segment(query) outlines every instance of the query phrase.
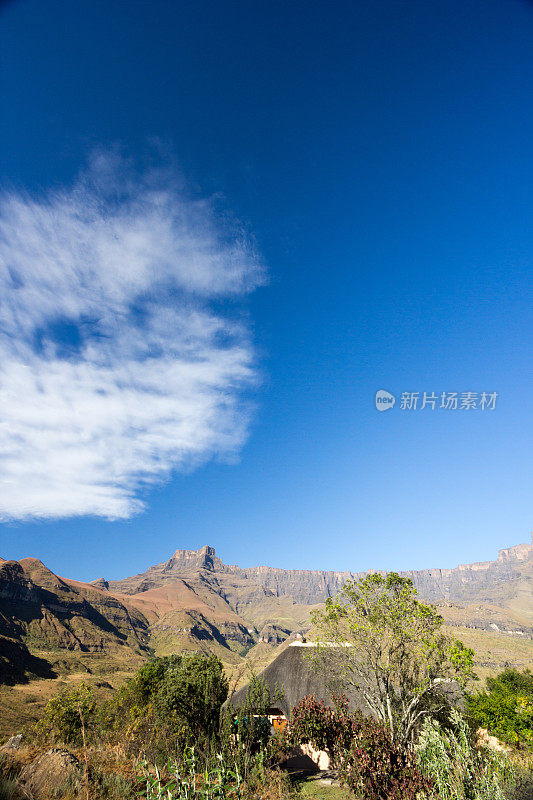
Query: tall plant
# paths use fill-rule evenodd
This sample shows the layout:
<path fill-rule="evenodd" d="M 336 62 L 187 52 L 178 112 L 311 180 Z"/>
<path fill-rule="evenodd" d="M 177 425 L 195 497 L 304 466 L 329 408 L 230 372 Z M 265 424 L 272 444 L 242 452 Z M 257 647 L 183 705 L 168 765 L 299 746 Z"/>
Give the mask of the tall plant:
<path fill-rule="evenodd" d="M 317 669 L 321 669 L 329 681 L 345 690 L 354 689 L 361 695 L 373 716 L 388 727 L 391 739 L 405 746 L 424 717 L 447 703 L 442 689 L 454 682 L 464 687 L 473 677 L 473 651 L 460 642 L 442 633 L 443 620 L 434 606 L 421 603 L 411 580 L 390 572 L 387 576 L 373 574 L 355 582 L 347 582 L 338 597 L 327 599 L 325 608 L 312 612 L 312 620 L 317 632 L 317 647 L 311 648 L 307 657 Z"/>
<path fill-rule="evenodd" d="M 427 719 L 424 723 L 416 750 L 418 765 L 423 774 L 431 778 L 434 783 L 434 790 L 430 797 L 440 800 L 506 800 L 504 787 L 513 777 L 513 769 L 507 755 L 486 749 L 478 749 L 471 744 L 469 728 L 458 712 L 454 710 L 451 715 L 452 727 L 444 730 L 436 720 Z"/>
<path fill-rule="evenodd" d="M 225 757 L 235 762 L 242 775 L 248 777 L 252 769 L 258 766 L 257 761 L 263 758 L 264 752 L 270 737 L 270 726 L 267 716 L 268 711 L 280 697 L 280 692 L 276 686 L 272 691 L 264 679 L 258 677 L 251 670 L 249 684 L 242 702 L 237 708 L 233 708 L 230 696 L 221 719 L 221 741 Z"/>

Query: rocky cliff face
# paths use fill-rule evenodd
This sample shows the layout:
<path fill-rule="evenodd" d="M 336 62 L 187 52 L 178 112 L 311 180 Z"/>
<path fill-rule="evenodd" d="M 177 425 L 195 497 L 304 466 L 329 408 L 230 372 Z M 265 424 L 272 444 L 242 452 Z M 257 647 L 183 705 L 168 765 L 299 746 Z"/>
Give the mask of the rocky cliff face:
<path fill-rule="evenodd" d="M 242 598 L 246 596 L 245 603 L 260 602 L 263 597 L 272 596 L 276 597 L 291 596 L 296 603 L 314 604 L 323 602 L 326 597 L 336 595 L 346 581 L 361 578 L 364 573 L 326 571 L 286 570 L 263 566 L 248 568 L 226 565 L 217 557 L 212 547 L 204 546 L 201 550 L 193 551 L 179 550 L 166 562 L 149 568 L 146 572 L 120 581 L 108 582 L 111 589 L 133 594 L 162 585 L 194 572 L 203 574 L 213 588 L 235 608 L 240 604 L 242 609 Z M 458 566 L 453 569 L 432 569 L 400 573 L 412 579 L 421 596 L 430 601 L 482 599 L 487 602 L 497 602 L 512 583 L 520 580 L 524 573 L 533 573 L 533 545 L 523 544 L 500 551 L 497 560 Z"/>
<path fill-rule="evenodd" d="M 500 550 L 496 561 L 479 562 L 472 564 L 460 565 L 453 569 L 442 570 L 436 569 L 402 573 L 412 578 L 422 597 L 432 601 L 448 600 L 479 601 L 498 603 L 523 579 L 531 583 L 533 576 L 533 543 L 523 544 Z"/>
<path fill-rule="evenodd" d="M 26 671 L 44 674 L 50 666 L 63 668 L 64 653 L 76 654 L 78 668 L 86 668 L 91 658 L 114 658 L 117 665 L 148 657 L 152 652 L 158 655 L 198 649 L 214 652 L 227 662 L 235 664 L 253 645 L 274 646 L 309 629 L 311 607 L 338 593 L 344 582 L 361 577 L 363 573 L 280 569 L 262 566 L 247 568 L 224 564 L 210 546 L 195 551 L 177 550 L 169 559 L 137 575 L 118 581 L 98 580 L 88 584 L 61 578 L 45 567 L 38 559 L 24 559 L 18 562 L 0 560 L 0 649 L 11 656 L 0 663 L 0 681 Z M 448 625 L 484 635 L 504 638 L 524 641 L 526 648 L 519 658 L 527 659 L 533 636 L 533 545 L 523 544 L 502 550 L 496 560 L 461 566 L 447 570 L 433 569 L 407 572 L 423 598 L 439 604 Z M 509 647 L 502 646 L 501 664 L 508 660 Z M 494 650 L 493 643 L 487 645 L 487 659 Z"/>
<path fill-rule="evenodd" d="M 4 680 L 9 680 L 10 670 L 12 676 L 20 675 L 23 667 L 36 674 L 46 674 L 62 652 L 83 653 L 122 654 L 126 649 L 140 656 L 148 653 L 148 622 L 136 608 L 129 608 L 119 599 L 86 584 L 65 580 L 51 572 L 37 558 L 19 561 L 5 561 L 0 564 L 0 636 L 3 642 L 2 653 L 7 659 L 0 669 Z"/>
<path fill-rule="evenodd" d="M 4 561 L 0 566 L 0 601 L 11 604 L 22 603 L 35 603 L 39 601 L 39 596 L 35 586 L 25 573 L 23 567 L 18 562 L 12 561 Z"/>

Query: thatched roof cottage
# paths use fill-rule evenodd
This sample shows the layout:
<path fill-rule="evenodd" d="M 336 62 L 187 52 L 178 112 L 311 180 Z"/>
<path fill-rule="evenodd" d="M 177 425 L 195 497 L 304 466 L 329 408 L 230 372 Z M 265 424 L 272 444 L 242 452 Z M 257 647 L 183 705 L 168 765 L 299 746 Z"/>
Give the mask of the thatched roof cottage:
<path fill-rule="evenodd" d="M 278 690 L 281 696 L 276 702 L 276 707 L 268 710 L 271 715 L 282 715 L 289 719 L 292 709 L 306 696 L 313 695 L 327 705 L 331 704 L 332 689 L 327 680 L 322 670 L 318 670 L 305 658 L 313 644 L 296 641 L 290 644 L 258 677 L 264 680 L 269 687 L 272 695 Z M 368 714 L 368 708 L 359 694 L 353 690 L 344 692 L 349 698 L 351 708 L 357 708 Z M 248 690 L 248 684 L 236 692 L 228 699 L 227 703 L 235 708 L 239 708 L 246 698 Z"/>

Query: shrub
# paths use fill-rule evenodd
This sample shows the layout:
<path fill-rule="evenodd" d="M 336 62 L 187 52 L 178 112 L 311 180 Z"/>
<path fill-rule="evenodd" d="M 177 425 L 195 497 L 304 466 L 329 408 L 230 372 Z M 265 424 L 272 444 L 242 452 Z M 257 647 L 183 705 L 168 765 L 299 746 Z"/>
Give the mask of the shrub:
<path fill-rule="evenodd" d="M 228 683 L 224 674 L 222 662 L 215 656 L 195 653 L 188 656 L 172 656 L 165 660 L 163 677 L 157 685 L 157 689 L 153 696 L 157 717 L 162 720 L 173 720 L 180 727 L 186 722 L 192 735 L 193 742 L 197 742 L 199 737 L 208 739 L 214 735 L 218 729 L 221 708 L 228 695 Z"/>
<path fill-rule="evenodd" d="M 423 791 L 429 792 L 433 784 L 431 779 L 423 776 L 417 768 L 410 753 L 397 745 L 390 737 L 389 731 L 381 724 L 369 718 L 365 718 L 361 715 L 356 718 L 353 728 L 353 738 L 349 747 L 342 755 L 339 765 L 339 776 L 342 782 L 350 788 L 356 796 L 370 800 L 416 800 Z"/>
<path fill-rule="evenodd" d="M 336 734 L 334 714 L 333 710 L 322 701 L 319 701 L 312 695 L 303 698 L 298 705 L 293 708 L 290 725 L 290 732 L 295 744 L 310 742 L 315 749 L 327 751 L 332 754 L 335 742 Z"/>
<path fill-rule="evenodd" d="M 416 750 L 418 765 L 422 773 L 434 781 L 434 792 L 428 796 L 446 800 L 505 800 L 504 785 L 513 780 L 513 770 L 509 759 L 503 754 L 484 749 L 475 748 L 471 742 L 469 730 L 465 722 L 457 711 L 453 711 L 451 720 L 453 725 L 452 729 L 444 730 L 440 724 L 434 720 L 429 719 L 425 721 Z"/>
<path fill-rule="evenodd" d="M 37 725 L 37 732 L 50 737 L 55 741 L 71 744 L 82 744 L 82 721 L 86 730 L 90 730 L 95 718 L 96 707 L 96 700 L 90 687 L 85 682 L 72 689 L 67 689 L 49 700 Z"/>
<path fill-rule="evenodd" d="M 142 752 L 154 760 L 165 760 L 192 745 L 207 753 L 218 734 L 221 705 L 227 697 L 228 687 L 221 662 L 213 655 L 195 653 L 157 658 L 142 667 L 136 675 L 117 694 L 113 700 L 101 707 L 99 721 L 102 733 L 112 741 L 128 742 L 130 752 L 137 753 Z"/>
<path fill-rule="evenodd" d="M 517 747 L 525 746 L 533 748 L 533 675 L 528 669 L 521 673 L 514 669 L 506 669 L 497 676 L 487 678 L 487 691 L 468 696 L 466 709 L 468 717 L 472 726 L 485 728 L 501 740 Z"/>
<path fill-rule="evenodd" d="M 392 741 L 389 731 L 381 724 L 370 718 L 366 718 L 358 711 L 350 713 L 347 699 L 343 696 L 333 696 L 333 706 L 329 707 L 312 697 L 304 698 L 293 710 L 290 728 L 294 743 L 310 742 L 315 749 L 328 751 L 334 765 L 338 770 L 341 781 L 351 789 L 356 796 L 371 800 L 414 800 L 420 792 L 431 789 L 432 781 L 420 773 L 408 751 Z"/>

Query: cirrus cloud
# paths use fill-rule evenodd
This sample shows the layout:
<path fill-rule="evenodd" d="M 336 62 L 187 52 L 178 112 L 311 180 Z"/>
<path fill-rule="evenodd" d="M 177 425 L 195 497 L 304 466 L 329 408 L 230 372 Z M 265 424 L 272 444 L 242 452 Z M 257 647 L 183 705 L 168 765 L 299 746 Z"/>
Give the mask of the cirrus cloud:
<path fill-rule="evenodd" d="M 14 192 L 2 194 L 0 205 L 0 519 L 57 518 L 84 514 L 123 519 L 143 509 L 142 491 L 178 470 L 189 469 L 215 456 L 234 456 L 245 440 L 250 416 L 245 392 L 258 377 L 248 327 L 232 309 L 236 300 L 262 282 L 264 274 L 251 242 L 238 227 L 217 214 L 213 200 L 191 200 L 168 172 L 157 170 L 139 176 L 117 155 L 98 155 L 72 188 L 53 191 L 37 198 Z"/>

